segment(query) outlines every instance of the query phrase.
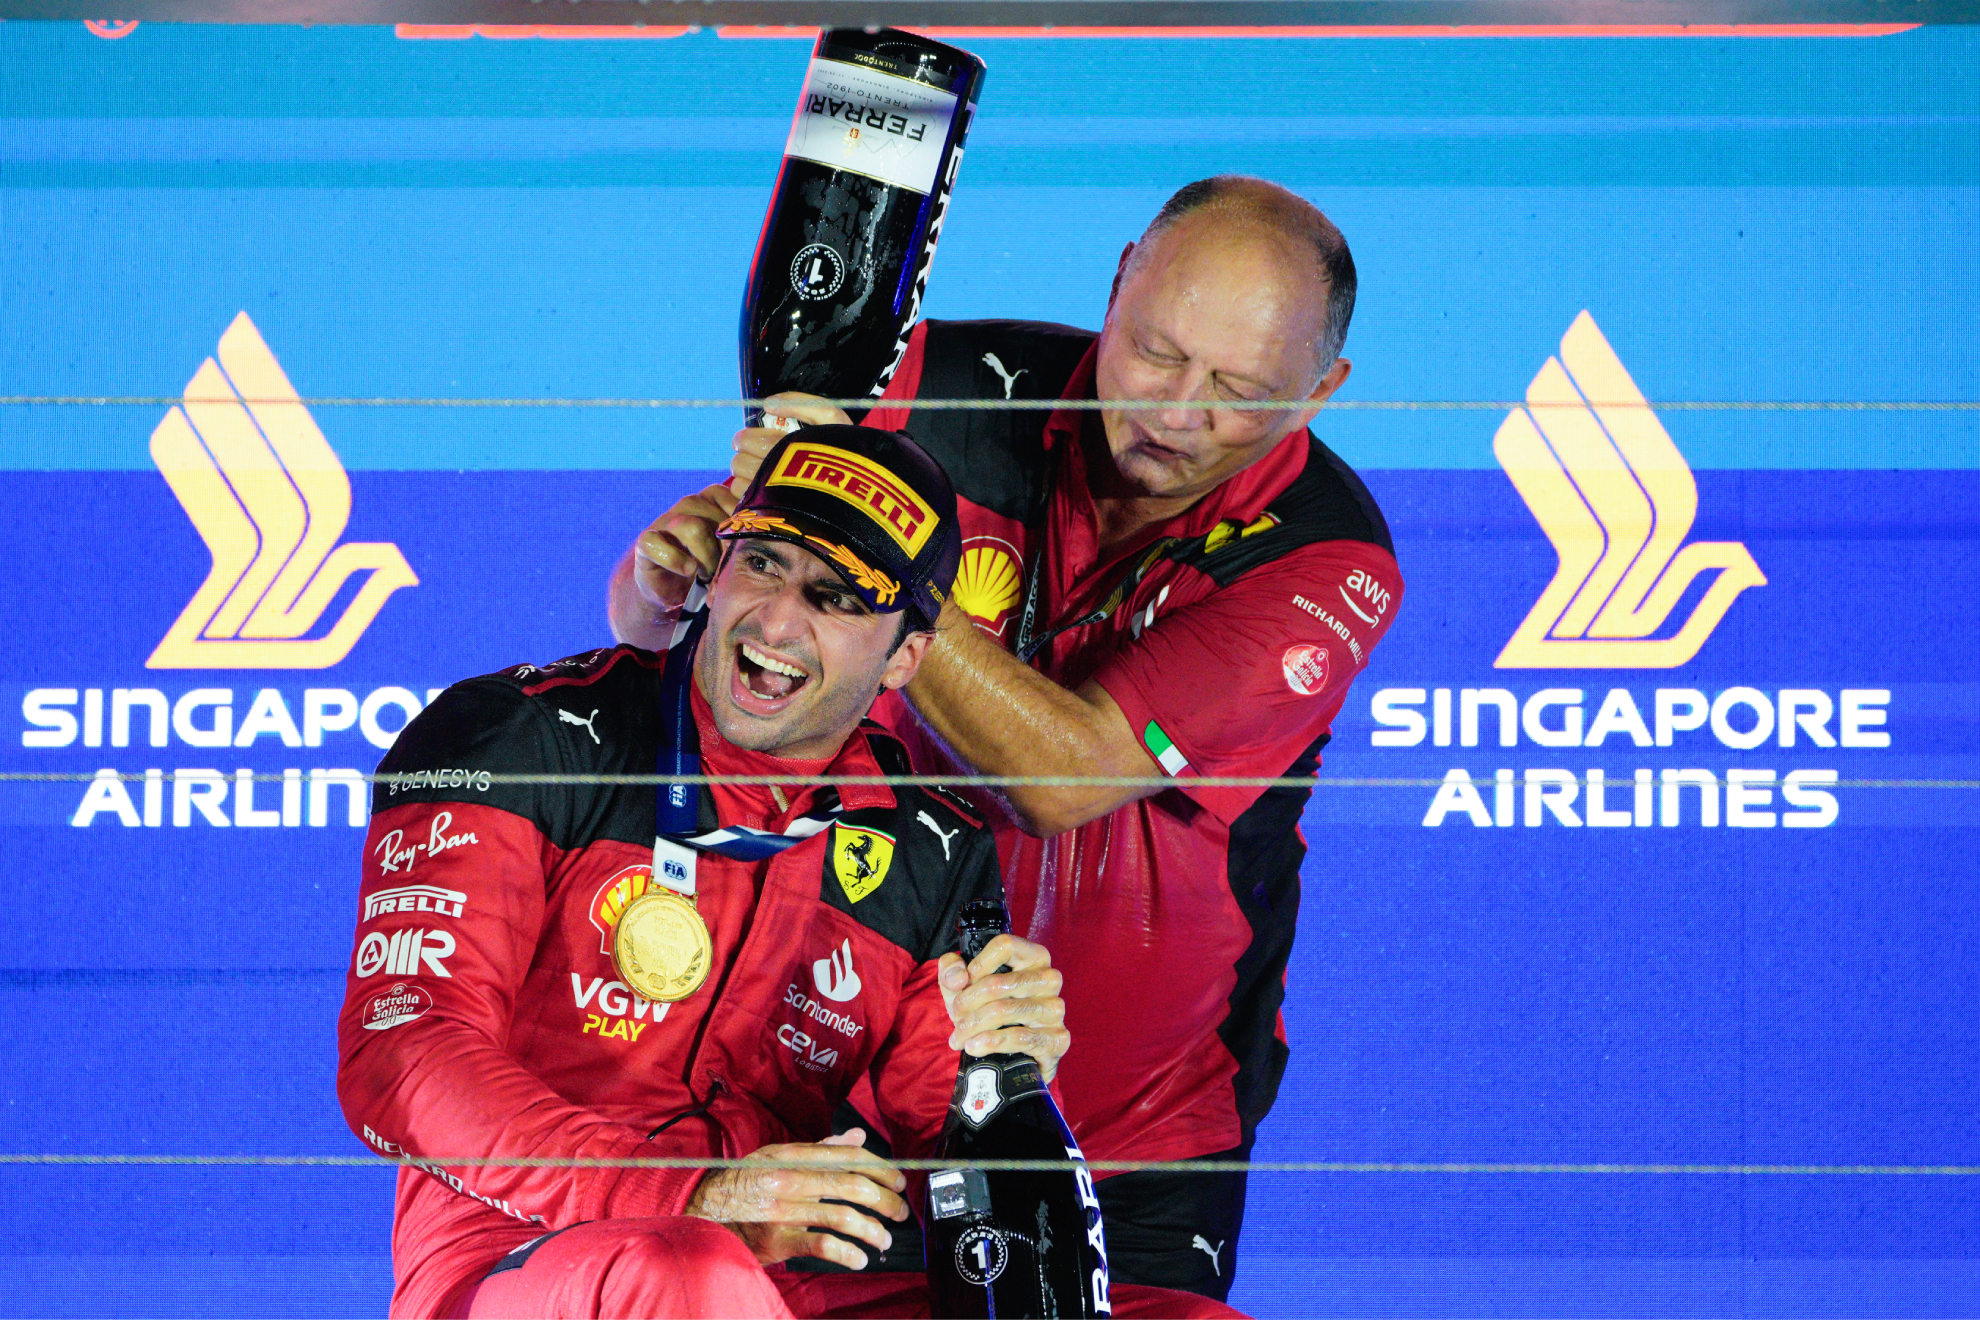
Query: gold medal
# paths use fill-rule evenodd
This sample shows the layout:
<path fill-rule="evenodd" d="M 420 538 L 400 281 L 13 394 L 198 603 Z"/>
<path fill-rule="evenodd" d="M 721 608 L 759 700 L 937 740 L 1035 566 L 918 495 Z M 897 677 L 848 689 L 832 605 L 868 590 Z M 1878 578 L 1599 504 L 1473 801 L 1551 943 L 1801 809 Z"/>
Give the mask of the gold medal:
<path fill-rule="evenodd" d="M 707 979 L 713 957 L 709 929 L 691 900 L 667 888 L 653 887 L 624 908 L 614 929 L 613 958 L 620 977 L 636 994 L 650 1001 L 668 1003 L 682 1000 L 696 992 Z"/>

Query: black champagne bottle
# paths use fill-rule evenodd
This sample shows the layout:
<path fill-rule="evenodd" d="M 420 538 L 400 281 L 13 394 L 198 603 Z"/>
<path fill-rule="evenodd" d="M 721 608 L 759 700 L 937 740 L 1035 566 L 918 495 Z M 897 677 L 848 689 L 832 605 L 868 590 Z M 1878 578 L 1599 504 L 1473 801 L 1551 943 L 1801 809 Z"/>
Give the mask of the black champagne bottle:
<path fill-rule="evenodd" d="M 1082 1162 L 1069 1172 L 1029 1172 L 972 1168 L 970 1162 L 995 1159 L 1084 1160 L 1035 1062 L 1026 1055 L 992 1055 L 980 1059 L 964 1056 L 936 1158 L 956 1165 L 930 1174 L 924 1223 L 927 1278 L 935 1317 L 1091 1317 L 1111 1314 L 1102 1214 L 1091 1176 Z M 961 918 L 963 956 L 972 961 L 995 935 L 1008 928 L 1002 903 L 974 902 L 966 905 Z"/>
<path fill-rule="evenodd" d="M 970 53 L 901 30 L 825 29 L 816 42 L 748 279 L 740 326 L 741 387 L 750 399 L 789 389 L 840 399 L 878 396 L 904 357 L 920 306 L 986 65 Z M 760 410 L 750 409 L 750 424 L 760 422 Z"/>

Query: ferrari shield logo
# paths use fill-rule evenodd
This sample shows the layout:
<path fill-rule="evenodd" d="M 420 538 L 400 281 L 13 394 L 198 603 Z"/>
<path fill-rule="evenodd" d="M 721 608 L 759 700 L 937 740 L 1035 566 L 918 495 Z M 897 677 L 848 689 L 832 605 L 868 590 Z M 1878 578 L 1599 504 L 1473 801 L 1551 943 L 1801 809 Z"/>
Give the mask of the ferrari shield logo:
<path fill-rule="evenodd" d="M 894 836 L 878 830 L 838 825 L 834 827 L 831 856 L 834 873 L 850 901 L 857 903 L 875 891 L 884 880 L 891 863 L 896 843 Z"/>

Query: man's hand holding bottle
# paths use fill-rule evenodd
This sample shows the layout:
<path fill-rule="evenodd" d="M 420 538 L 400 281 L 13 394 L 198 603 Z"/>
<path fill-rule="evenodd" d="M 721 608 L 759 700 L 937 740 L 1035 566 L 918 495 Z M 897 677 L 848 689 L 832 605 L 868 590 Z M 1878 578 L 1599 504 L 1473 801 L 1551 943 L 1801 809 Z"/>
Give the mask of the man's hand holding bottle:
<path fill-rule="evenodd" d="M 759 1148 L 751 1157 L 782 1164 L 850 1167 L 747 1168 L 716 1171 L 703 1179 L 688 1202 L 686 1213 L 727 1224 L 764 1264 L 813 1255 L 857 1270 L 866 1267 L 870 1256 L 846 1238 L 885 1252 L 893 1240 L 882 1220 L 907 1221 L 906 1177 L 891 1165 L 862 1148 L 865 1132 L 854 1129 L 816 1143 L 780 1143 Z M 1050 1079 L 1070 1043 L 1060 991 L 1062 978 L 1042 945 L 1002 933 L 968 964 L 956 953 L 944 954 L 937 968 L 940 985 L 954 1028 L 950 1044 L 975 1058 L 998 1053 L 1029 1054 Z M 828 1227 L 843 1238 L 818 1231 Z"/>

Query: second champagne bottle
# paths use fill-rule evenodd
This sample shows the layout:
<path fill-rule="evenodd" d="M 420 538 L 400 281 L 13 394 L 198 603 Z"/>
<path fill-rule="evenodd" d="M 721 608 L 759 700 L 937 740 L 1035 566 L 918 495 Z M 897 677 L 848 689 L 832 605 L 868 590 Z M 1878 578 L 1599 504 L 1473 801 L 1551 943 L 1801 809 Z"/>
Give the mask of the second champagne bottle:
<path fill-rule="evenodd" d="M 926 1267 L 935 1317 L 1090 1317 L 1110 1314 L 1104 1227 L 1092 1177 L 1037 1064 L 1027 1055 L 964 1056 L 936 1158 L 957 1164 L 930 1175 L 925 1223 Z M 973 901 L 962 910 L 961 953 L 971 962 L 1009 923 L 1002 903 Z M 970 1165 L 983 1160 L 1073 1161 L 1071 1169 L 1039 1171 L 986 1170 Z"/>

